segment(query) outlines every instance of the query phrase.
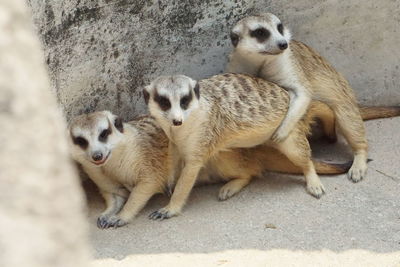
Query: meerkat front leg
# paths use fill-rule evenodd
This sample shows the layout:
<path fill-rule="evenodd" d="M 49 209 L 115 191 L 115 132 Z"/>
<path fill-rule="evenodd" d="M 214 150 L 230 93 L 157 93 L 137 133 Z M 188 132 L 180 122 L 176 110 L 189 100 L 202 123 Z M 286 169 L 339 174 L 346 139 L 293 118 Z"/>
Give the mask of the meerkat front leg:
<path fill-rule="evenodd" d="M 180 173 L 181 169 L 181 163 L 180 165 L 181 160 L 178 148 L 177 147 L 173 142 L 169 141 L 168 150 L 168 167 L 169 173 L 167 185 L 167 193 L 170 197 L 172 194 L 174 185 L 176 182 L 177 177 Z"/>
<path fill-rule="evenodd" d="M 130 222 L 140 211 L 145 205 L 152 196 L 156 194 L 161 192 L 161 188 L 159 184 L 152 182 L 148 181 L 155 178 L 149 177 L 136 185 L 133 189 L 129 197 L 121 211 L 117 214 L 107 217 L 101 228 L 120 227 Z"/>
<path fill-rule="evenodd" d="M 169 203 L 166 207 L 160 209 L 150 214 L 148 218 L 155 220 L 159 219 L 161 220 L 169 218 L 178 215 L 181 211 L 194 185 L 200 170 L 203 166 L 203 161 L 195 160 L 187 160 L 182 170 L 180 177 L 177 182 L 176 186 Z"/>
<path fill-rule="evenodd" d="M 102 229 L 107 227 L 107 222 L 110 217 L 118 213 L 121 209 L 126 201 L 126 198 L 120 196 L 116 194 L 103 191 L 101 191 L 101 194 L 105 200 L 106 204 L 106 208 L 97 219 L 97 226 Z"/>
<path fill-rule="evenodd" d="M 102 173 L 101 168 L 95 167 L 90 167 L 84 166 L 84 170 L 89 176 L 92 181 L 96 184 L 99 189 L 101 194 L 105 200 L 106 208 L 98 218 L 97 221 L 97 225 L 99 228 L 103 228 L 106 221 L 109 217 L 118 213 L 125 202 L 129 195 L 129 191 L 121 184 L 113 180 L 112 180 Z"/>
<path fill-rule="evenodd" d="M 311 97 L 305 88 L 301 87 L 293 90 L 289 89 L 289 93 L 290 99 L 289 108 L 285 117 L 281 124 L 272 136 L 271 139 L 272 141 L 277 143 L 281 142 L 287 138 L 290 133 L 305 114 L 311 101 Z"/>

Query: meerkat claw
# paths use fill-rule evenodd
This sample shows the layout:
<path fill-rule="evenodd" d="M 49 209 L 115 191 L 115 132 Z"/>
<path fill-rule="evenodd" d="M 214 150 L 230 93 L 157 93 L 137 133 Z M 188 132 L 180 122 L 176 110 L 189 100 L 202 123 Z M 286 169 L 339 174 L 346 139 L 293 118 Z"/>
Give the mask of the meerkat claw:
<path fill-rule="evenodd" d="M 123 226 L 127 224 L 124 220 L 117 216 L 105 217 L 107 216 L 100 216 L 97 221 L 97 226 L 102 229 L 109 228 L 115 228 Z"/>
<path fill-rule="evenodd" d="M 165 208 L 163 208 L 156 211 L 155 211 L 149 215 L 149 219 L 156 220 L 160 220 L 168 219 L 176 215 L 174 215 L 174 214 Z"/>

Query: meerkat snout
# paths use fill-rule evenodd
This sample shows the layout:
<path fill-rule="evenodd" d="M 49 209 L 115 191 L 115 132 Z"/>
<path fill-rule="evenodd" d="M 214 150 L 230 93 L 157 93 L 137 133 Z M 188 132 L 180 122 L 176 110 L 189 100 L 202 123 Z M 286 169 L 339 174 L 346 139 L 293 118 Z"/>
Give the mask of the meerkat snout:
<path fill-rule="evenodd" d="M 147 104 L 152 115 L 161 121 L 175 127 L 181 126 L 194 110 L 198 108 L 200 95 L 199 90 L 199 85 L 195 80 L 183 75 L 175 75 L 173 76 L 162 76 L 157 78 L 148 86 L 144 89 L 143 93 L 146 104 Z"/>
<path fill-rule="evenodd" d="M 182 121 L 180 120 L 175 120 L 174 118 L 173 123 L 174 126 L 178 126 L 182 125 Z"/>
<path fill-rule="evenodd" d="M 278 43 L 278 47 L 282 50 L 284 50 L 288 48 L 288 44 L 285 40 L 284 42 L 280 42 Z"/>
<path fill-rule="evenodd" d="M 94 162 L 94 163 L 98 163 L 102 162 L 103 158 L 103 153 L 99 151 L 96 151 L 92 153 L 92 158 Z"/>

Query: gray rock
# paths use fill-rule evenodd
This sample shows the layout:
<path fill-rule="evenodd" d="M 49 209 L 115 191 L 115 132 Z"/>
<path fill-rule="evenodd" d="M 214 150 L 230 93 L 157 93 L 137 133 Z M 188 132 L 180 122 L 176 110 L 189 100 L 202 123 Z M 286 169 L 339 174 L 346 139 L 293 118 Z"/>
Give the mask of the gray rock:
<path fill-rule="evenodd" d="M 364 104 L 391 105 L 400 103 L 399 79 L 398 81 L 400 55 L 397 51 L 399 20 L 398 11 L 400 7 L 400 1 L 349 0 L 340 4 L 334 1 L 301 0 L 297 1 L 256 1 L 246 0 L 182 1 L 106 0 L 96 1 L 84 0 L 46 1 L 30 0 L 30 4 L 32 8 L 34 19 L 43 42 L 46 58 L 55 92 L 68 117 L 87 111 L 109 109 L 127 119 L 146 111 L 141 94 L 142 88 L 152 79 L 161 74 L 184 73 L 197 79 L 206 77 L 223 71 L 230 48 L 229 30 L 235 22 L 246 15 L 269 11 L 279 16 L 285 24 L 291 27 L 295 38 L 309 44 L 331 61 L 336 68 L 345 74 L 356 91 L 359 101 Z"/>

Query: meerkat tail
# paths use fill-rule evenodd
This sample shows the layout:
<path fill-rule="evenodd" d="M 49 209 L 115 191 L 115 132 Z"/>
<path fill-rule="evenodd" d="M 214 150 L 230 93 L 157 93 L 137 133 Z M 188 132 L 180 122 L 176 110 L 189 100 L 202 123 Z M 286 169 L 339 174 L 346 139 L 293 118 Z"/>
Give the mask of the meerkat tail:
<path fill-rule="evenodd" d="M 391 117 L 400 116 L 400 106 L 386 106 L 388 107 L 380 106 L 360 106 L 360 112 L 363 120 L 369 120 L 383 118 L 389 118 Z"/>
<path fill-rule="evenodd" d="M 313 160 L 313 162 L 315 169 L 318 174 L 326 175 L 343 174 L 349 170 L 352 165 L 352 161 L 345 162 L 341 163 L 334 163 L 316 160 Z M 286 163 L 282 161 L 276 165 L 276 162 L 271 162 L 266 166 L 265 170 L 270 171 L 289 174 L 302 174 L 302 169 L 292 164 L 288 159 Z"/>
<path fill-rule="evenodd" d="M 257 159 L 263 170 L 276 172 L 290 174 L 302 174 L 302 169 L 291 162 L 287 157 L 277 150 L 273 148 L 265 146 L 259 146 L 248 150 L 249 155 L 251 155 Z M 313 160 L 313 162 L 315 169 L 318 174 L 339 174 L 346 173 L 352 165 L 352 161 L 345 162 L 341 163 L 334 163 L 317 160 Z"/>
<path fill-rule="evenodd" d="M 320 174 L 330 175 L 331 174 L 340 174 L 347 173 L 351 166 L 352 166 L 353 160 L 341 163 L 334 163 L 316 160 L 313 160 L 314 165 L 317 173 Z"/>

